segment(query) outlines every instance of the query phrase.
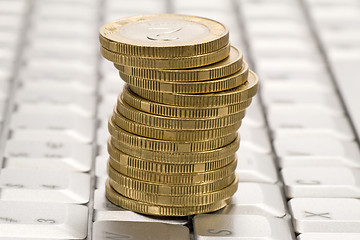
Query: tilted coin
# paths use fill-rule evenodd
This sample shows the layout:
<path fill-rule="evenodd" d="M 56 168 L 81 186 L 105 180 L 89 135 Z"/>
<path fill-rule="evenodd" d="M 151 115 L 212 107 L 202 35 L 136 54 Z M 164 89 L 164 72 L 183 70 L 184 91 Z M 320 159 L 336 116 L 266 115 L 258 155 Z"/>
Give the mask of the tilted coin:
<path fill-rule="evenodd" d="M 220 190 L 231 184 L 234 180 L 236 175 L 234 171 L 228 175 L 222 177 L 222 178 L 207 182 L 203 182 L 196 184 L 184 184 L 178 183 L 174 184 L 166 183 L 158 183 L 154 182 L 144 181 L 126 176 L 115 171 L 111 173 L 116 177 L 108 176 L 119 184 L 123 185 L 128 188 L 155 194 L 176 196 L 198 194 L 203 194 L 212 192 Z"/>
<path fill-rule="evenodd" d="M 151 160 L 155 162 L 164 163 L 180 164 L 183 163 L 205 163 L 211 161 L 215 161 L 229 157 L 232 157 L 234 153 L 238 150 L 240 138 L 238 137 L 235 141 L 221 148 L 217 148 L 217 149 L 199 152 L 163 152 L 153 151 L 145 149 L 140 149 L 127 144 L 123 144 L 123 143 L 113 139 L 109 138 L 107 146 L 109 154 L 116 159 L 120 158 L 120 154 L 119 149 L 123 152 L 129 155 L 140 158 L 145 159 Z"/>
<path fill-rule="evenodd" d="M 161 103 L 168 104 L 183 106 L 202 107 L 221 106 L 234 104 L 245 101 L 252 97 L 256 94 L 258 85 L 258 80 L 256 74 L 249 70 L 249 76 L 248 81 L 241 85 L 235 88 L 221 92 L 216 93 L 200 94 L 191 94 L 169 93 L 165 93 L 153 91 L 135 87 L 136 86 L 130 86 L 130 89 L 138 95 L 149 100 Z"/>
<path fill-rule="evenodd" d="M 179 196 L 163 195 L 155 194 L 128 188 L 123 185 L 119 184 L 115 181 L 110 178 L 109 182 L 115 191 L 124 196 L 132 199 L 153 204 L 165 206 L 195 206 L 206 205 L 226 199 L 230 198 L 236 191 L 238 186 L 238 180 L 237 178 L 228 186 L 220 190 L 204 194 L 181 195 Z"/>
<path fill-rule="evenodd" d="M 141 213 L 150 215 L 167 216 L 185 216 L 204 213 L 212 212 L 220 209 L 226 206 L 231 200 L 231 198 L 225 199 L 224 200 L 207 205 L 193 206 L 189 207 L 171 207 L 167 206 L 155 205 L 127 198 L 122 195 L 118 193 L 113 189 L 107 180 L 105 189 L 106 193 L 106 196 L 110 202 L 125 209 Z"/>
<path fill-rule="evenodd" d="M 205 18 L 192 16 L 175 14 L 159 14 L 155 15 L 146 15 L 123 18 L 103 25 L 100 29 L 100 42 L 103 47 L 112 51 L 130 55 L 153 57 L 179 57 L 199 55 L 206 53 L 213 52 L 227 45 L 229 37 L 228 29 L 222 24 L 213 20 Z"/>
<path fill-rule="evenodd" d="M 108 122 L 108 128 L 112 138 L 116 141 L 118 141 L 124 144 L 139 148 L 153 151 L 168 152 L 198 152 L 210 150 L 225 146 L 229 144 L 235 140 L 237 136 L 237 132 L 221 137 L 213 139 L 198 141 L 175 141 L 163 140 L 148 138 L 136 135 L 132 133 L 126 131 L 120 128 L 110 120 Z"/>
<path fill-rule="evenodd" d="M 130 132 L 140 136 L 156 139 L 176 141 L 197 141 L 206 140 L 224 137 L 232 134 L 237 131 L 241 124 L 241 120 L 232 125 L 212 129 L 196 130 L 167 129 L 141 124 L 128 119 L 118 113 L 117 113 L 112 116 L 112 121 L 116 123 L 116 125 L 128 132 Z"/>
<path fill-rule="evenodd" d="M 129 167 L 125 168 L 120 167 L 116 162 L 112 162 L 110 158 L 108 166 L 108 171 L 109 177 L 115 180 L 119 180 L 119 174 L 129 177 L 144 181 L 160 183 L 169 184 L 195 184 L 205 182 L 211 182 L 222 178 L 234 172 L 236 167 L 237 161 L 235 160 L 229 164 L 221 168 L 210 171 L 203 172 L 189 173 L 164 173 L 150 172 L 144 171 Z"/>
<path fill-rule="evenodd" d="M 136 77 L 119 72 L 121 78 L 130 85 L 133 85 L 139 88 L 150 89 L 148 90 L 157 91 L 171 93 L 204 93 L 217 92 L 226 90 L 234 88 L 242 84 L 247 81 L 248 73 L 248 65 L 244 62 L 241 70 L 228 76 L 221 78 L 216 79 L 209 81 L 200 81 L 196 82 L 192 81 L 176 82 L 170 82 Z"/>
<path fill-rule="evenodd" d="M 116 168 L 125 168 L 129 167 L 140 170 L 144 171 L 162 173 L 189 173 L 210 171 L 221 168 L 231 163 L 235 158 L 235 154 L 231 156 L 221 159 L 204 163 L 190 163 L 186 164 L 182 163 L 183 164 L 160 163 L 149 160 L 138 158 L 124 153 L 119 150 L 119 157 L 113 156 L 110 153 L 110 159 L 113 164 L 119 166 Z"/>
<path fill-rule="evenodd" d="M 216 63 L 209 65 L 201 67 L 188 69 L 156 69 L 142 68 L 124 65 L 119 65 L 115 63 L 114 66 L 120 71 L 128 75 L 133 75 L 131 76 L 137 77 L 156 80 L 160 80 L 172 82 L 181 81 L 201 81 L 220 78 L 233 74 L 241 70 L 242 64 L 243 55 L 241 51 L 232 45 L 230 48 L 229 56 L 226 58 Z"/>
<path fill-rule="evenodd" d="M 164 104 L 150 101 L 139 96 L 132 92 L 128 85 L 123 88 L 123 92 L 118 98 L 118 103 L 123 100 L 129 105 L 133 107 L 142 111 L 157 115 L 181 118 L 210 118 L 224 116 L 233 114 L 244 110 L 250 106 L 252 99 L 250 98 L 242 102 L 231 105 L 220 106 L 210 107 L 185 107 L 173 105 Z"/>
<path fill-rule="evenodd" d="M 227 45 L 216 51 L 188 57 L 164 58 L 156 58 L 137 56 L 126 55 L 118 52 L 113 52 L 102 47 L 100 49 L 103 57 L 108 60 L 114 63 L 121 65 L 125 65 L 145 68 L 168 69 L 182 69 L 198 67 L 207 65 L 215 63 L 224 59 L 229 55 L 230 45 Z"/>
<path fill-rule="evenodd" d="M 238 112 L 233 114 L 217 117 L 209 118 L 195 118 L 191 119 L 183 118 L 172 117 L 162 116 L 156 115 L 141 111 L 137 109 L 132 107 L 125 102 L 120 99 L 115 109 L 113 114 L 116 123 L 116 119 L 117 115 L 121 114 L 125 117 L 130 120 L 150 126 L 158 127 L 168 129 L 186 129 L 190 130 L 209 129 L 219 128 L 227 126 L 233 125 L 242 120 L 245 115 L 245 111 Z"/>

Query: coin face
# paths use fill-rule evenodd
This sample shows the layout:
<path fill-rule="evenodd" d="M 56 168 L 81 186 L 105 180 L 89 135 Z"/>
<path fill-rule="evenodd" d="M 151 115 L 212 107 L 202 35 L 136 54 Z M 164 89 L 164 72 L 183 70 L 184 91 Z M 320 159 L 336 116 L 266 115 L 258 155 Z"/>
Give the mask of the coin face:
<path fill-rule="evenodd" d="M 146 21 L 137 22 L 130 24 L 125 25 L 116 32 L 113 36 L 119 35 L 132 40 L 137 41 L 143 44 L 149 44 L 154 45 L 158 44 L 165 45 L 169 44 L 170 45 L 176 44 L 176 42 L 181 43 L 192 41 L 203 38 L 210 34 L 209 28 L 204 25 L 200 23 L 194 22 L 184 19 L 174 20 L 173 18 L 165 16 L 161 18 L 154 18 L 150 20 Z"/>
<path fill-rule="evenodd" d="M 145 15 L 126 18 L 117 20 L 106 24 L 100 28 L 100 40 L 104 48 L 116 52 L 120 52 L 124 54 L 148 56 L 190 56 L 212 52 L 224 47 L 228 44 L 228 29 L 222 24 L 216 21 L 205 18 L 184 15 L 170 14 L 161 14 L 157 15 Z"/>

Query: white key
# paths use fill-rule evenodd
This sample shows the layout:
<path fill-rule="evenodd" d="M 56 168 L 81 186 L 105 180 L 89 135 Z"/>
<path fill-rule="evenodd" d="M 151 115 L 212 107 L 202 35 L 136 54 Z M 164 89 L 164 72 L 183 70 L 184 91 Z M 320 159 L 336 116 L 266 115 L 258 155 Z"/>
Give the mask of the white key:
<path fill-rule="evenodd" d="M 360 159 L 350 158 L 332 158 L 315 156 L 311 157 L 301 156 L 291 156 L 287 157 L 282 157 L 279 159 L 279 163 L 281 168 L 295 166 L 327 166 L 325 167 L 332 166 L 340 166 L 345 167 L 360 168 Z"/>
<path fill-rule="evenodd" d="M 96 180 L 96 186 L 95 184 L 96 189 L 105 189 L 106 182 L 107 176 L 103 176 L 101 177 L 97 177 Z"/>
<path fill-rule="evenodd" d="M 24 130 L 49 130 L 58 133 L 63 133 L 81 141 L 86 143 L 90 143 L 94 138 L 96 124 L 95 120 L 79 116 L 63 116 L 60 118 L 57 116 L 49 115 L 44 113 L 42 114 L 22 114 L 14 113 L 11 119 L 10 128 L 15 131 Z"/>
<path fill-rule="evenodd" d="M 21 84 L 21 88 L 27 91 L 31 92 L 38 91 L 53 92 L 60 91 L 58 92 L 74 91 L 78 92 L 80 94 L 95 94 L 96 90 L 96 85 L 82 82 L 75 79 L 73 80 L 69 80 L 64 82 L 46 79 L 38 79 L 35 81 L 28 81 L 25 78 Z"/>
<path fill-rule="evenodd" d="M 0 8 L 3 12 L 7 12 L 12 13 L 21 14 L 25 13 L 26 5 L 27 7 L 27 2 L 25 1 L 19 1 L 7 0 L 4 0 L 0 1 Z"/>
<path fill-rule="evenodd" d="M 242 122 L 242 125 L 249 125 L 255 127 L 261 128 L 265 127 L 265 123 L 264 116 L 262 112 L 262 109 L 258 99 L 256 98 L 254 98 L 252 102 L 250 107 L 247 109 L 246 110 L 246 115 Z"/>
<path fill-rule="evenodd" d="M 152 222 L 135 222 L 123 221 L 119 222 L 115 221 L 102 221 L 93 223 L 93 239 L 125 239 L 148 240 L 158 240 L 162 239 L 177 240 L 190 240 L 189 229 L 183 226 L 167 224 L 163 223 Z"/>
<path fill-rule="evenodd" d="M 360 108 L 357 106 L 360 100 L 360 96 L 358 93 L 357 89 L 360 89 L 360 82 L 356 81 L 358 75 L 360 75 L 360 71 L 359 67 L 360 61 L 358 55 L 356 60 L 341 60 L 331 59 L 331 64 L 333 68 L 332 68 L 335 74 L 336 80 L 339 85 L 340 92 L 341 92 L 348 110 L 357 132 L 357 135 L 360 136 Z"/>
<path fill-rule="evenodd" d="M 240 181 L 245 182 L 254 182 L 273 183 L 277 182 L 278 177 L 277 176 L 277 171 L 273 159 L 271 155 L 265 154 L 257 153 L 244 146 L 241 145 L 239 150 L 236 153 L 238 161 L 236 171 Z"/>
<path fill-rule="evenodd" d="M 67 131 L 50 130 L 46 129 L 47 130 L 41 129 L 16 129 L 11 131 L 10 136 L 11 134 L 11 139 L 15 140 L 26 141 L 56 141 L 73 143 L 74 142 L 78 143 L 78 142 L 82 143 L 89 144 L 93 141 L 90 139 L 85 138 L 81 135 L 74 131 L 69 130 Z M 95 131 L 92 129 L 88 131 Z"/>
<path fill-rule="evenodd" d="M 179 217 L 175 218 L 167 217 L 158 218 L 136 213 L 122 208 L 115 205 L 106 199 L 105 193 L 105 189 L 96 189 L 94 196 L 94 210 L 95 208 L 94 217 L 95 221 L 120 221 L 143 222 L 155 222 L 171 224 L 180 225 L 184 225 L 188 223 L 188 217 Z"/>
<path fill-rule="evenodd" d="M 233 195 L 232 199 L 231 204 L 216 213 L 219 214 L 244 215 L 261 215 L 277 217 L 283 217 L 286 213 L 284 202 L 280 189 L 278 185 L 269 184 L 253 183 L 239 183 L 237 192 Z"/>
<path fill-rule="evenodd" d="M 84 239 L 87 235 L 87 228 L 88 208 L 84 206 L 70 204 L 48 203 L 11 202 L 7 201 L 0 201 L 0 239 L 65 239 Z"/>
<path fill-rule="evenodd" d="M 275 134 L 279 131 L 290 131 L 299 132 L 303 133 L 307 131 L 314 132 L 326 132 L 344 140 L 350 141 L 354 139 L 354 135 L 352 130 L 347 119 L 343 116 L 335 116 L 328 113 L 324 111 L 319 111 L 318 109 L 308 108 L 301 108 L 294 106 L 289 105 L 285 106 L 273 106 L 269 109 L 268 113 L 268 117 L 269 123 L 271 128 Z"/>
<path fill-rule="evenodd" d="M 112 115 L 114 107 L 117 101 L 117 95 L 119 94 L 107 93 L 103 96 L 103 97 L 99 105 L 98 106 L 98 117 L 106 122 L 107 122 L 108 118 Z M 106 127 L 108 126 L 103 125 Z"/>
<path fill-rule="evenodd" d="M 12 157 L 3 159 L 3 164 L 4 168 L 31 169 L 44 169 L 64 171 L 68 171 L 87 172 L 91 170 L 92 162 L 92 158 L 71 158 L 73 159 L 67 158 L 57 158 L 25 157 Z"/>
<path fill-rule="evenodd" d="M 99 145 L 106 145 L 107 142 L 110 135 L 110 134 L 108 130 L 107 126 L 101 126 L 97 129 L 97 133 L 96 137 L 97 136 L 96 140 Z M 106 119 L 103 119 L 104 121 L 101 122 L 105 122 L 105 120 Z"/>
<path fill-rule="evenodd" d="M 358 146 L 355 142 L 342 141 L 328 134 L 322 133 L 293 133 L 289 132 L 285 133 L 284 131 L 277 134 L 274 144 L 277 153 L 279 157 L 291 157 L 295 156 L 310 157 L 318 156 L 316 157 L 326 157 L 330 159 L 339 158 L 345 158 L 357 160 L 360 159 L 360 154 Z"/>
<path fill-rule="evenodd" d="M 205 214 L 201 215 L 194 216 L 194 234 L 196 240 L 225 239 L 238 240 L 248 240 L 252 239 L 256 240 L 264 239 L 289 240 L 294 239 L 290 231 L 289 224 L 286 220 L 279 218 L 268 217 L 257 215 L 218 215 Z"/>
<path fill-rule="evenodd" d="M 39 33 L 56 34 L 62 36 L 80 36 L 87 37 L 90 39 L 95 36 L 95 27 L 90 24 L 89 26 L 86 22 L 80 20 L 76 21 L 65 21 L 62 19 L 57 19 L 53 20 L 47 19 L 47 21 L 42 21 L 41 23 L 35 24 L 32 27 L 32 32 L 35 33 Z M 57 26 L 56 31 L 53 26 Z"/>
<path fill-rule="evenodd" d="M 75 165 L 77 161 L 82 162 L 86 162 L 93 159 L 93 147 L 89 145 L 85 144 L 53 141 L 28 141 L 8 140 L 6 144 L 5 153 L 5 157 L 9 158 L 12 157 L 35 158 L 61 159 L 65 161 L 72 161 Z"/>
<path fill-rule="evenodd" d="M 107 175 L 107 163 L 109 156 L 107 155 L 103 155 L 101 156 L 97 156 L 95 162 L 95 176 L 100 177 L 106 177 Z"/>
<path fill-rule="evenodd" d="M 360 233 L 303 233 L 298 236 L 297 240 L 341 240 L 356 240 L 360 239 Z"/>
<path fill-rule="evenodd" d="M 12 201 L 22 201 L 45 202 L 74 203 L 83 204 L 89 202 L 90 186 L 90 175 L 83 173 L 42 170 L 20 169 L 14 169 L 6 168 L 1 170 L 0 179 L 0 196 L 1 200 Z"/>
<path fill-rule="evenodd" d="M 294 198 L 289 201 L 289 206 L 291 214 L 293 217 L 293 222 L 296 232 L 301 233 L 320 232 L 324 233 L 329 232 L 358 233 L 360 233 L 360 199 L 330 198 Z"/>
<path fill-rule="evenodd" d="M 340 167 L 286 167 L 281 170 L 282 175 L 284 180 L 286 193 L 288 198 L 297 197 L 339 197 L 360 198 L 360 169 Z"/>
<path fill-rule="evenodd" d="M 61 116 L 68 115 L 72 116 L 77 115 L 83 117 L 90 118 L 94 117 L 95 112 L 92 111 L 92 109 L 88 109 L 72 103 L 66 105 L 62 104 L 60 105 L 56 104 L 46 103 L 31 104 L 21 103 L 22 104 L 17 104 L 16 107 L 17 112 L 24 114 L 43 114 L 45 113 L 51 115 Z"/>
<path fill-rule="evenodd" d="M 334 96 L 335 92 L 329 92 L 311 91 L 307 90 L 305 91 L 299 90 L 293 91 L 295 90 L 282 89 L 282 91 L 263 91 L 264 101 L 268 108 L 274 108 L 289 107 L 294 107 L 305 110 L 310 108 L 319 111 L 330 114 L 334 114 L 338 115 L 343 114 L 343 108 L 340 103 L 338 99 Z"/>
<path fill-rule="evenodd" d="M 271 152 L 270 140 L 269 139 L 266 128 L 256 128 L 252 127 L 249 125 L 245 125 L 240 128 L 241 145 L 253 150 L 253 151 L 265 154 Z"/>

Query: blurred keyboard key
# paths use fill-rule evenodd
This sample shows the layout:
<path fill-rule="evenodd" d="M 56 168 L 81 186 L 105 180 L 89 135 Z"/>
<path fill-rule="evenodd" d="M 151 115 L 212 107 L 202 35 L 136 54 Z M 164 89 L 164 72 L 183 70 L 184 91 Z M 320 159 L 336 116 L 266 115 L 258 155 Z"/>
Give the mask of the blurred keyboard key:
<path fill-rule="evenodd" d="M 12 201 L 0 201 L 0 239 L 72 239 L 84 239 L 87 235 L 87 228 L 88 208 L 84 206 L 70 204 L 48 203 L 10 202 Z"/>
<path fill-rule="evenodd" d="M 0 196 L 1 200 L 12 201 L 52 202 L 65 203 L 76 203 L 81 204 L 89 202 L 90 186 L 90 175 L 83 173 L 38 170 L 24 169 L 14 169 L 6 168 L 1 170 L 0 179 Z"/>

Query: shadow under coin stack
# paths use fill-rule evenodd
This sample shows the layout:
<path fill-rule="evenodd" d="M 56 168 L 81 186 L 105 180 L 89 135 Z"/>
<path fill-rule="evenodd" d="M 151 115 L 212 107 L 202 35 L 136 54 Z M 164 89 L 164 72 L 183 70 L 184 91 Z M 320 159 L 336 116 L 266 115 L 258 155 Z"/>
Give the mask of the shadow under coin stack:
<path fill-rule="evenodd" d="M 237 189 L 237 178 L 235 172 L 237 162 L 235 155 L 240 141 L 237 131 L 245 114 L 245 109 L 250 105 L 252 97 L 257 93 L 257 76 L 250 71 L 239 50 L 229 44 L 229 34 L 227 28 L 220 23 L 212 20 L 193 16 L 164 14 L 132 17 L 118 20 L 104 25 L 100 30 L 101 54 L 114 64 L 119 71 L 122 79 L 127 83 L 118 99 L 114 112 L 108 123 L 111 136 L 108 142 L 109 159 L 108 164 L 109 177 L 106 184 L 106 196 L 113 203 L 126 209 L 145 214 L 167 216 L 184 216 L 215 211 L 226 206 Z"/>

